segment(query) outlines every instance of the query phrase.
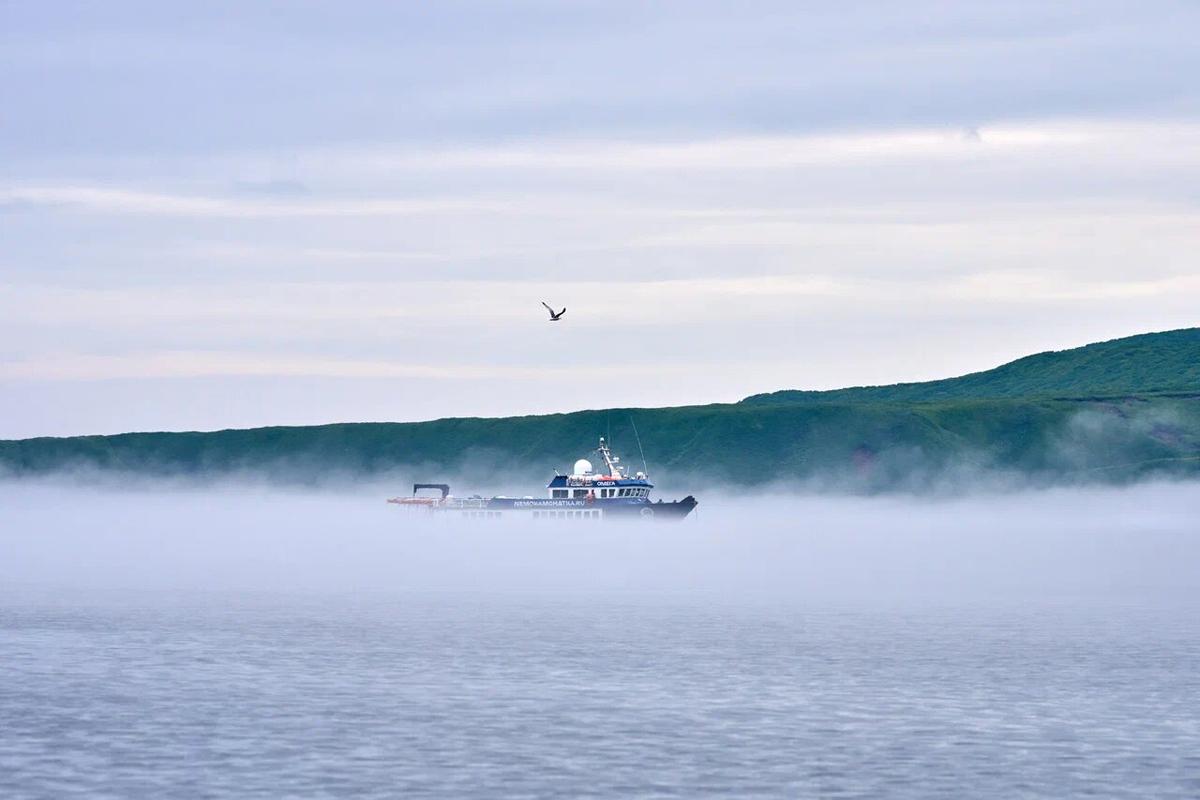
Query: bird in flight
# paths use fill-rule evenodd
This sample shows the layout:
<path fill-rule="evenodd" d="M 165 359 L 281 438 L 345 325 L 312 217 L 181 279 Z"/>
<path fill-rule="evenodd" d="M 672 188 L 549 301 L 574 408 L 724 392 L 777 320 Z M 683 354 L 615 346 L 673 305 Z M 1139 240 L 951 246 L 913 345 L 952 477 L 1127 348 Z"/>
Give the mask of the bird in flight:
<path fill-rule="evenodd" d="M 566 306 L 561 311 L 555 312 L 554 309 L 543 301 L 542 304 L 548 311 L 550 315 L 550 321 L 559 321 L 566 311 Z"/>

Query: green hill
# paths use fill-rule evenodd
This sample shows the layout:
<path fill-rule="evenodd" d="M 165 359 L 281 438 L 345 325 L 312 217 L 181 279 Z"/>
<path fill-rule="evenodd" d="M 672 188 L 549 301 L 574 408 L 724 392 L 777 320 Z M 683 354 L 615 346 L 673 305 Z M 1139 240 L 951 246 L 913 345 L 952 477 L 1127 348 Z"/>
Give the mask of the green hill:
<path fill-rule="evenodd" d="M 1025 358 L 994 370 L 942 381 L 822 392 L 783 392 L 753 397 L 740 403 L 660 409 L 619 409 L 497 419 L 466 418 L 417 423 L 370 423 L 179 433 L 150 433 L 0 441 L 0 471 L 21 477 L 55 473 L 209 477 L 243 474 L 279 481 L 312 483 L 386 475 L 397 480 L 463 477 L 476 489 L 524 488 L 592 450 L 599 435 L 608 433 L 628 463 L 639 463 L 631 420 L 636 421 L 652 474 L 668 487 L 720 482 L 737 485 L 826 486 L 858 490 L 919 489 L 950 480 L 988 476 L 1017 481 L 1058 482 L 1123 481 L 1154 474 L 1200 476 L 1200 329 L 1134 337 Z"/>
<path fill-rule="evenodd" d="M 1200 390 L 1200 327 L 1146 334 L 1092 344 L 1077 348 L 1031 355 L 990 370 L 947 379 L 917 383 L 849 388 L 829 391 L 787 390 L 751 396 L 743 403 L 852 402 L 932 402 L 958 399 L 1111 397 L 1195 392 Z"/>

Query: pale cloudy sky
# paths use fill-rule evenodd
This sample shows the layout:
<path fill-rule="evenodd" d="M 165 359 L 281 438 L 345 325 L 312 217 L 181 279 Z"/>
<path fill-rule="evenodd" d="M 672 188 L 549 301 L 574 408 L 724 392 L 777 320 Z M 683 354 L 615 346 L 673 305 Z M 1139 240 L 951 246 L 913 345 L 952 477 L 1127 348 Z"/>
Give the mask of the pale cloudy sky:
<path fill-rule="evenodd" d="M 528 413 L 623 405 L 672 405 L 735 400 L 753 392 L 918 380 L 985 368 L 1024 354 L 1139 332 L 1200 325 L 1200 8 L 1195 2 L 823 3 L 777 2 L 47 3 L 0 1 L 0 437 Z M 562 324 L 546 323 L 541 299 L 570 308 Z"/>

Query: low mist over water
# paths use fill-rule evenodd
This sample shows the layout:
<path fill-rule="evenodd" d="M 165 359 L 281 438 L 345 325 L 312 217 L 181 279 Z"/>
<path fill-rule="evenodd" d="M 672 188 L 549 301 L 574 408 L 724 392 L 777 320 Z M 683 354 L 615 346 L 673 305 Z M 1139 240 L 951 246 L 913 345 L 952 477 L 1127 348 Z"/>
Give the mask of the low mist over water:
<path fill-rule="evenodd" d="M 318 494 L 231 487 L 96 490 L 58 482 L 0 484 L 0 795 L 9 796 L 273 797 L 287 794 L 421 797 L 974 796 L 1196 796 L 1200 748 L 1200 579 L 1200 485 L 1184 484 L 959 496 L 955 498 L 786 496 L 734 499 L 704 496 L 695 516 L 678 525 L 435 520 L 385 504 L 387 486 Z"/>
<path fill-rule="evenodd" d="M 343 492 L 281 491 L 243 487 L 100 490 L 53 483 L 0 483 L 0 580 L 11 590 L 104 590 L 394 593 L 437 592 L 661 593 L 712 600 L 846 601 L 870 606 L 901 599 L 949 604 L 995 598 L 1036 602 L 1080 593 L 1098 601 L 1189 593 L 1197 586 L 1192 564 L 1200 553 L 1200 484 L 1161 484 L 1120 489 L 1062 490 L 960 496 L 942 500 L 903 496 L 870 498 L 777 495 L 734 499 L 703 495 L 694 516 L 678 524 L 529 520 L 466 520 L 387 505 L 388 487 L 370 486 Z"/>

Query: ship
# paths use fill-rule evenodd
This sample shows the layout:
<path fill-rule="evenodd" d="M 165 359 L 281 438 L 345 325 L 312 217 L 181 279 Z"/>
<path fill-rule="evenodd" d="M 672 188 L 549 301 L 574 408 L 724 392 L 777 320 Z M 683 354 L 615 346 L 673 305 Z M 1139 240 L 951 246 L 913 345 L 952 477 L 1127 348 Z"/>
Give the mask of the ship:
<path fill-rule="evenodd" d="M 545 497 L 470 496 L 455 497 L 446 483 L 414 483 L 412 496 L 390 498 L 387 502 L 411 509 L 425 510 L 440 515 L 455 515 L 471 519 L 495 519 L 515 517 L 536 520 L 634 520 L 677 521 L 686 518 L 699 503 L 692 495 L 676 501 L 653 500 L 651 496 L 654 486 L 645 470 L 631 475 L 602 436 L 596 451 L 603 461 L 604 471 L 598 474 L 588 459 L 582 458 L 576 461 L 570 474 L 555 473 L 547 485 Z"/>

